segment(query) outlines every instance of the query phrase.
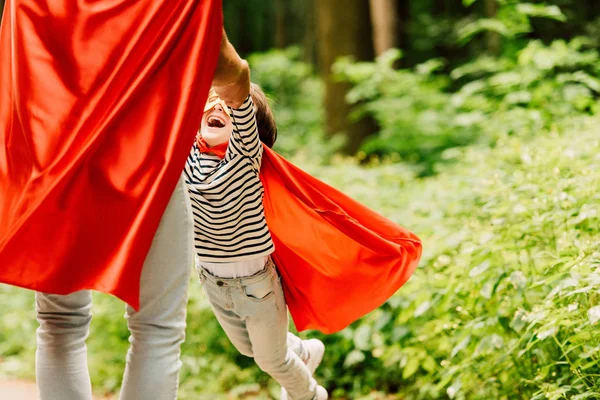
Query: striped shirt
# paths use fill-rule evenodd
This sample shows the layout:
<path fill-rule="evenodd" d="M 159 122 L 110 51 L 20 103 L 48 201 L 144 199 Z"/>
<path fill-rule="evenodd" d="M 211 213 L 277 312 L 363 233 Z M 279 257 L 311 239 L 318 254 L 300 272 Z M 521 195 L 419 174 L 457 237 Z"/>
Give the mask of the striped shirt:
<path fill-rule="evenodd" d="M 259 175 L 263 148 L 258 135 L 253 101 L 249 96 L 239 109 L 229 108 L 233 124 L 233 129 L 225 156 L 222 160 L 211 154 L 201 153 L 198 147 L 195 143 L 185 166 L 185 180 L 190 197 L 194 219 L 194 242 L 198 261 L 230 263 L 242 261 L 269 255 L 275 250 L 266 222 L 262 203 L 264 191 Z"/>

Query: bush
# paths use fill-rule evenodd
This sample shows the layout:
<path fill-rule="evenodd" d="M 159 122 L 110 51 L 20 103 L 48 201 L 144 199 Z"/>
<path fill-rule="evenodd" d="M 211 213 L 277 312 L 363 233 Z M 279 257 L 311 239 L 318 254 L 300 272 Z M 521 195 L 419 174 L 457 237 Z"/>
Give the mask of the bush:
<path fill-rule="evenodd" d="M 507 57 L 498 59 L 484 56 L 453 70 L 449 76 L 439 73 L 444 66 L 443 60 L 431 60 L 412 69 L 395 70 L 392 66 L 402 54 L 396 50 L 387 51 L 374 62 L 353 63 L 350 59 L 342 59 L 334 66 L 338 78 L 354 85 L 347 98 L 350 103 L 360 104 L 359 112 L 373 116 L 381 127 L 380 133 L 366 140 L 361 148 L 366 155 L 396 153 L 405 160 L 421 165 L 423 176 L 436 172 L 436 165 L 443 162 L 442 155 L 446 149 L 476 143 L 494 145 L 496 141 L 511 135 L 533 135 L 552 126 L 555 121 L 571 116 L 592 115 L 598 112 L 598 97 L 600 93 L 600 81 L 596 77 L 600 71 L 600 59 L 597 51 L 587 48 L 587 39 L 578 38 L 568 42 L 558 40 L 547 46 L 538 41 L 531 41 L 512 58 Z"/>
<path fill-rule="evenodd" d="M 412 280 L 383 306 L 337 335 L 322 337 L 328 349 L 318 376 L 337 398 L 368 399 L 383 398 L 383 391 L 401 399 L 579 399 L 600 397 L 600 307 L 600 199 L 597 189 L 600 184 L 600 135 L 597 118 L 582 121 L 560 124 L 531 139 L 517 135 L 500 139 L 496 147 L 474 146 L 446 151 L 443 158 L 463 160 L 435 177 L 418 181 L 405 165 L 385 163 L 366 168 L 344 160 L 332 166 L 308 165 L 309 170 L 396 221 L 414 230 L 425 241 L 424 259 Z M 217 399 L 226 397 L 263 398 L 266 393 L 277 393 L 276 384 L 235 351 L 214 319 L 197 282 L 191 283 L 187 337 L 183 350 L 181 398 Z M 88 343 L 94 388 L 110 391 L 119 387 L 128 337 L 119 302 L 102 294 L 95 297 L 93 329 Z M 0 372 L 32 376 L 35 320 L 31 293 L 2 286 L 0 291 L 5 307 L 0 334 L 2 360 Z"/>
<path fill-rule="evenodd" d="M 423 263 L 408 284 L 383 306 L 337 336 L 329 338 L 325 368 L 328 388 L 336 388 L 335 394 L 357 398 L 375 389 L 397 394 L 400 399 L 571 399 L 600 398 L 600 256 L 600 212 L 597 189 L 600 182 L 600 135 L 596 118 L 564 134 L 556 130 L 544 131 L 531 142 L 517 136 L 500 139 L 495 149 L 473 146 L 444 153 L 445 157 L 461 159 L 461 163 L 435 177 L 416 183 L 392 185 L 397 172 L 393 166 L 378 167 L 369 174 L 346 167 L 343 173 L 355 179 L 340 181 L 339 172 L 328 170 L 325 176 L 332 183 L 344 182 L 344 190 L 417 232 L 423 238 L 425 251 Z M 377 196 L 364 189 L 365 185 L 378 186 Z"/>
<path fill-rule="evenodd" d="M 254 54 L 248 58 L 252 69 L 252 80 L 260 85 L 268 96 L 274 99 L 272 106 L 275 115 L 278 128 L 278 139 L 274 148 L 282 154 L 287 156 L 304 151 L 309 151 L 311 159 L 316 161 L 328 158 L 337 149 L 329 143 L 326 146 L 323 128 L 323 84 L 314 74 L 311 66 L 300 60 L 301 52 L 298 47 L 292 47 L 284 50 L 272 50 L 266 53 Z"/>

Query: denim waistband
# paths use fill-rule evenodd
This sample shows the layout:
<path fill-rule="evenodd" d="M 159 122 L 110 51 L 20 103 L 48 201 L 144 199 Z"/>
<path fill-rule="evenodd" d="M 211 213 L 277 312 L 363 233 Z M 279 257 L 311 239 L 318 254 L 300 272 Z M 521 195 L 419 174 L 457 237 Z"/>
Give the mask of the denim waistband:
<path fill-rule="evenodd" d="M 273 261 L 269 258 L 265 265 L 264 269 L 251 276 L 235 278 L 222 278 L 213 275 L 203 268 L 198 268 L 201 281 L 203 283 L 207 282 L 218 287 L 240 287 L 247 286 L 262 280 L 268 275 L 272 273 L 275 268 Z"/>

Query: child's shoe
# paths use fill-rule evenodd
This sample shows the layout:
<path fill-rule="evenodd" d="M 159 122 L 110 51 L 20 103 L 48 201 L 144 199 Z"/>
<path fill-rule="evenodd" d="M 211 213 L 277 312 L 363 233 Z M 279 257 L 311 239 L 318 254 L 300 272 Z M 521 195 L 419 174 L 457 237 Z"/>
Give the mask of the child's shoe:
<path fill-rule="evenodd" d="M 320 340 L 316 339 L 311 339 L 303 341 L 303 343 L 308 353 L 308 358 L 304 361 L 307 366 L 312 376 L 323 359 L 325 348 L 324 344 Z M 317 393 L 315 398 L 319 400 L 328 398 L 327 391 L 321 386 L 317 386 Z M 280 400 L 288 400 L 287 391 L 283 388 L 281 388 Z M 322 397 L 324 392 L 324 397 Z"/>
<path fill-rule="evenodd" d="M 307 350 L 308 354 L 308 358 L 305 362 L 311 374 L 314 374 L 317 368 L 320 364 L 323 358 L 325 349 L 324 343 L 317 339 L 312 339 L 304 341 L 304 345 Z"/>
<path fill-rule="evenodd" d="M 327 400 L 328 398 L 328 394 L 327 390 L 323 387 L 319 385 L 320 386 L 317 386 L 316 394 L 314 398 L 316 400 Z"/>
<path fill-rule="evenodd" d="M 328 398 L 328 393 L 326 389 L 322 386 L 318 385 L 316 391 L 316 393 L 313 399 L 314 400 L 327 400 Z M 283 388 L 282 387 L 280 400 L 288 400 L 288 398 L 287 391 Z"/>

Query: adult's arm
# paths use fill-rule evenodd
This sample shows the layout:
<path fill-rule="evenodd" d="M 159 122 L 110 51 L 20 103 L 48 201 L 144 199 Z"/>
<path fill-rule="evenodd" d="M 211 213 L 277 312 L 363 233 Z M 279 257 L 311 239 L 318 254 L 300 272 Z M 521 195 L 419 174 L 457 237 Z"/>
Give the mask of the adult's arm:
<path fill-rule="evenodd" d="M 233 108 L 240 108 L 249 95 L 250 91 L 250 70 L 247 62 L 240 57 L 235 49 L 228 39 L 225 31 L 223 28 L 220 52 L 217 66 L 213 80 L 213 85 L 220 98 L 224 100 L 227 105 Z"/>

